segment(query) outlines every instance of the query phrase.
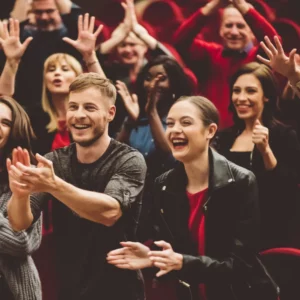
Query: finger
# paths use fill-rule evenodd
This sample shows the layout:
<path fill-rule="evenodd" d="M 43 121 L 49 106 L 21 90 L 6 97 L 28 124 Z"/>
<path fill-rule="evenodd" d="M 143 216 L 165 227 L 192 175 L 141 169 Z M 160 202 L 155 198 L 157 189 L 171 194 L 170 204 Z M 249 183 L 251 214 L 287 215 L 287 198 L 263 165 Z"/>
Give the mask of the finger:
<path fill-rule="evenodd" d="M 100 26 L 99 24 L 99 26 L 95 32 L 94 35 L 96 37 L 98 37 L 102 31 L 104 26 L 103 25 L 102 23 Z"/>
<path fill-rule="evenodd" d="M 13 165 L 12 164 L 10 168 L 11 172 L 10 170 L 12 176 L 17 179 L 18 178 L 20 178 L 23 174 L 21 170 L 15 166 Z"/>
<path fill-rule="evenodd" d="M 8 27 L 8 23 L 3 23 L 3 39 L 7 39 L 9 36 Z"/>
<path fill-rule="evenodd" d="M 281 43 L 278 36 L 275 36 L 274 38 L 274 42 L 276 46 L 278 53 L 283 55 L 285 54 Z"/>
<path fill-rule="evenodd" d="M 167 269 L 167 265 L 163 263 L 158 262 L 154 262 L 154 266 L 160 269 L 165 270 Z"/>
<path fill-rule="evenodd" d="M 89 25 L 88 30 L 91 34 L 92 33 L 94 32 L 95 21 L 95 17 L 93 16 L 92 16 L 89 21 Z"/>
<path fill-rule="evenodd" d="M 37 153 L 36 155 L 36 159 L 39 160 L 37 161 L 47 166 L 52 168 L 52 161 L 49 160 Z"/>
<path fill-rule="evenodd" d="M 29 190 L 31 187 L 30 185 L 23 183 L 21 183 L 15 180 L 11 180 L 11 184 L 12 184 L 18 188 L 19 189 L 25 191 L 25 190 Z"/>
<path fill-rule="evenodd" d="M 270 59 L 274 56 L 273 55 L 271 51 L 269 49 L 265 44 L 263 41 L 261 42 L 260 43 L 260 44 L 262 48 L 266 54 Z"/>
<path fill-rule="evenodd" d="M 20 36 L 20 34 L 19 21 L 18 20 L 14 20 L 14 24 L 15 36 L 18 37 Z"/>
<path fill-rule="evenodd" d="M 10 168 L 12 164 L 11 159 L 7 158 L 6 161 L 7 172 L 8 171 L 10 171 Z"/>
<path fill-rule="evenodd" d="M 126 3 L 122 2 L 121 3 L 121 4 L 125 11 L 126 13 L 127 7 Z"/>
<path fill-rule="evenodd" d="M 290 61 L 294 64 L 296 64 L 296 55 L 297 49 L 292 49 L 290 53 L 289 54 Z"/>
<path fill-rule="evenodd" d="M 84 16 L 83 26 L 83 30 L 86 31 L 88 30 L 89 26 L 89 13 L 86 13 Z"/>
<path fill-rule="evenodd" d="M 127 263 L 123 264 L 119 264 L 115 265 L 117 267 L 123 269 L 132 269 L 132 267 Z"/>
<path fill-rule="evenodd" d="M 165 250 L 172 249 L 172 248 L 170 244 L 164 241 L 155 241 L 154 243 L 158 246 L 163 248 L 163 250 Z"/>
<path fill-rule="evenodd" d="M 125 253 L 125 249 L 123 248 L 118 248 L 120 249 L 116 249 L 111 251 L 106 255 L 120 255 L 120 254 L 124 255 Z"/>
<path fill-rule="evenodd" d="M 111 263 L 109 264 L 115 264 L 113 265 L 119 264 L 123 264 L 128 263 L 125 259 L 121 259 L 109 260 L 107 258 L 107 262 Z"/>
<path fill-rule="evenodd" d="M 11 17 L 9 20 L 9 35 L 11 36 L 15 36 L 14 21 Z"/>
<path fill-rule="evenodd" d="M 148 258 L 155 263 L 157 262 L 158 263 L 168 264 L 166 263 L 168 262 L 166 257 L 161 257 L 155 256 L 157 257 L 151 256 Z"/>
<path fill-rule="evenodd" d="M 17 147 L 17 162 L 21 162 L 19 163 L 24 164 L 25 162 L 24 163 L 23 151 L 21 147 Z"/>
<path fill-rule="evenodd" d="M 169 254 L 168 254 L 164 251 L 150 251 L 148 254 L 149 257 L 153 257 L 154 258 L 159 257 L 163 257 L 165 258 L 169 256 Z"/>
<path fill-rule="evenodd" d="M 268 60 L 259 55 L 257 55 L 257 59 L 261 62 L 267 65 L 270 65 L 270 60 Z"/>
<path fill-rule="evenodd" d="M 24 41 L 23 45 L 23 49 L 26 50 L 30 42 L 32 41 L 33 37 L 29 37 Z"/>
<path fill-rule="evenodd" d="M 272 53 L 274 55 L 275 55 L 279 52 L 277 50 L 272 43 L 268 36 L 265 36 L 264 40 L 265 40 L 267 46 Z"/>
<path fill-rule="evenodd" d="M 134 250 L 137 250 L 145 246 L 140 243 L 136 242 L 125 241 L 127 242 L 120 242 L 120 244 L 124 247 L 130 248 Z"/>
<path fill-rule="evenodd" d="M 27 149 L 24 149 L 24 165 L 30 167 L 30 157 L 29 153 Z"/>
<path fill-rule="evenodd" d="M 79 15 L 78 20 L 78 33 L 81 33 L 83 29 L 83 16 L 81 15 Z"/>
<path fill-rule="evenodd" d="M 156 277 L 160 277 L 168 273 L 170 271 L 168 270 L 160 270 L 156 275 Z"/>
<path fill-rule="evenodd" d="M 15 165 L 16 165 L 17 161 L 17 150 L 18 149 L 14 148 L 12 154 L 12 164 Z"/>
<path fill-rule="evenodd" d="M 16 168 L 21 172 L 21 176 L 26 176 L 24 177 L 29 176 L 38 177 L 39 175 L 39 170 L 37 168 L 29 167 L 26 166 L 19 162 L 18 163 L 17 161 L 16 166 L 12 166 L 12 167 Z"/>
<path fill-rule="evenodd" d="M 74 47 L 76 47 L 76 41 L 73 40 L 67 37 L 63 37 L 62 39 L 64 39 L 62 40 L 69 44 L 73 46 Z"/>

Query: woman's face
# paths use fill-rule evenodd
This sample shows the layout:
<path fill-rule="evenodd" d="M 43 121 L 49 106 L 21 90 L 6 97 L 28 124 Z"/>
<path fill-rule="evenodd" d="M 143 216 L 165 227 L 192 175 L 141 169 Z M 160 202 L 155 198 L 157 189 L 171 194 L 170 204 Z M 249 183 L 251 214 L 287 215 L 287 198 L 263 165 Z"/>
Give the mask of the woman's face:
<path fill-rule="evenodd" d="M 12 112 L 10 108 L 5 104 L 0 102 L 0 153 L 5 146 L 7 142 L 11 131 L 12 121 Z"/>
<path fill-rule="evenodd" d="M 205 127 L 201 118 L 201 114 L 198 108 L 194 104 L 187 101 L 181 101 L 174 104 L 169 111 L 167 118 L 167 123 L 166 136 L 174 158 L 184 163 L 197 159 L 201 153 L 202 153 L 208 148 L 209 142 L 213 135 L 211 132 L 210 127 Z"/>
<path fill-rule="evenodd" d="M 64 59 L 60 62 L 52 63 L 48 65 L 47 69 L 45 70 L 45 74 L 44 78 L 46 87 L 48 91 L 52 94 L 68 94 L 69 92 L 69 87 L 76 77 L 76 73 Z"/>
<path fill-rule="evenodd" d="M 232 94 L 232 101 L 236 111 L 238 117 L 246 121 L 251 120 L 261 119 L 262 113 L 264 108 L 264 104 L 269 100 L 265 98 L 261 83 L 253 74 L 244 74 L 239 77 L 234 84 Z"/>
<path fill-rule="evenodd" d="M 144 87 L 148 93 L 149 90 L 150 92 L 151 86 L 153 86 L 155 78 L 160 75 L 160 79 L 158 85 L 158 92 L 160 93 L 164 93 L 168 91 L 169 91 L 170 87 L 169 77 L 168 76 L 163 66 L 164 65 L 157 65 L 151 67 L 146 75 L 144 82 Z"/>

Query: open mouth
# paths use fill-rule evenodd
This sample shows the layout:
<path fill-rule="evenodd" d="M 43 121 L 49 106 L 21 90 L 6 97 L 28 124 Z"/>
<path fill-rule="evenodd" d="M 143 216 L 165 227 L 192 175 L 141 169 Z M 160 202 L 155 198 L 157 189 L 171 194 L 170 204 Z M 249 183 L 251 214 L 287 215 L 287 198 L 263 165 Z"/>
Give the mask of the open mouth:
<path fill-rule="evenodd" d="M 53 83 L 55 86 L 60 86 L 62 84 L 62 80 L 60 79 L 55 79 L 54 78 Z"/>
<path fill-rule="evenodd" d="M 186 139 L 179 138 L 175 138 L 171 140 L 172 142 L 172 146 L 173 144 L 174 149 L 180 149 L 184 147 L 188 144 L 188 140 Z"/>
<path fill-rule="evenodd" d="M 90 125 L 84 124 L 73 124 L 72 127 L 78 130 L 82 130 L 86 129 L 90 127 Z"/>

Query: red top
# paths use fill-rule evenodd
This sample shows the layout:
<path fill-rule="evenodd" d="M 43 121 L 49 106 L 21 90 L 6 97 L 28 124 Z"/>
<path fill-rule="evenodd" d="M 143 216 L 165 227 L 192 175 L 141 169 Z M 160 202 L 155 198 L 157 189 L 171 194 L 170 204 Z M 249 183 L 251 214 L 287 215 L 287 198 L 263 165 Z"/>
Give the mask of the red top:
<path fill-rule="evenodd" d="M 209 22 L 209 17 L 203 15 L 202 8 L 195 12 L 192 16 L 188 18 L 174 34 L 174 43 L 183 56 L 187 59 L 188 65 L 197 77 L 199 83 L 200 93 L 206 97 L 214 103 L 220 112 L 220 127 L 223 128 L 232 125 L 232 117 L 228 110 L 230 99 L 229 79 L 238 68 L 245 64 L 256 60 L 256 56 L 259 49 L 259 45 L 250 46 L 240 53 L 233 53 L 225 50 L 222 45 L 215 43 L 207 42 L 196 37 L 201 30 Z M 255 9 L 250 8 L 248 12 L 243 16 L 252 30 L 257 40 L 261 42 L 266 34 L 272 40 L 274 35 L 278 35 L 273 26 L 261 15 Z"/>
<path fill-rule="evenodd" d="M 208 188 L 199 192 L 192 194 L 187 191 L 187 196 L 189 200 L 190 208 L 190 214 L 188 224 L 189 228 L 193 241 L 197 243 L 198 247 L 198 255 L 205 255 L 205 216 L 203 206 L 207 198 Z M 205 285 L 200 283 L 199 287 L 199 291 L 200 299 L 206 300 Z"/>
<path fill-rule="evenodd" d="M 70 145 L 70 140 L 69 131 L 67 130 L 66 121 L 59 121 L 58 124 L 58 128 L 57 133 L 56 133 L 52 144 L 51 151 L 60 148 Z"/>

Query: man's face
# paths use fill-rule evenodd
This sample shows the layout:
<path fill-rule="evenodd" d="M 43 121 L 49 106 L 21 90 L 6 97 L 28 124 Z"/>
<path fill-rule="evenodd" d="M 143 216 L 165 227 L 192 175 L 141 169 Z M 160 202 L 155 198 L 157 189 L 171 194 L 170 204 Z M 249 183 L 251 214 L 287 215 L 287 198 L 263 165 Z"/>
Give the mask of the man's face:
<path fill-rule="evenodd" d="M 102 136 L 108 135 L 108 123 L 114 118 L 115 112 L 115 107 L 108 98 L 107 96 L 102 95 L 101 91 L 93 87 L 80 91 L 70 93 L 67 113 L 66 118 L 68 127 L 74 141 L 82 147 L 89 147 L 100 141 Z"/>
<path fill-rule="evenodd" d="M 62 22 L 62 20 L 54 0 L 35 0 L 32 4 L 32 12 L 34 16 L 36 24 L 39 30 L 46 31 L 52 31 L 57 29 L 61 26 Z"/>
<path fill-rule="evenodd" d="M 225 47 L 232 50 L 243 50 L 249 42 L 253 40 L 254 38 L 253 34 L 250 28 L 244 19 L 242 15 L 236 8 L 231 7 L 224 9 L 221 24 L 220 31 L 220 35 L 223 41 Z"/>

